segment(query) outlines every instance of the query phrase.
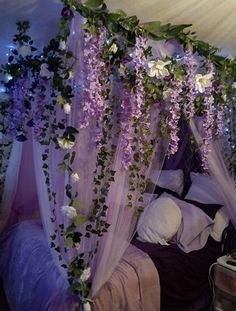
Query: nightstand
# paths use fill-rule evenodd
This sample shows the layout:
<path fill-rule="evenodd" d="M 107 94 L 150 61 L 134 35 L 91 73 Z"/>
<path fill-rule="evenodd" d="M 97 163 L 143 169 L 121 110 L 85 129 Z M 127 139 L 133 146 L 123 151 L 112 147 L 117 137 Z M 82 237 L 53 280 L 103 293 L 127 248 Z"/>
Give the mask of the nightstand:
<path fill-rule="evenodd" d="M 215 293 L 213 310 L 216 311 L 235 311 L 236 309 L 236 271 L 234 271 L 220 265 L 221 264 L 216 264 L 216 265 L 214 269 L 214 289 Z"/>

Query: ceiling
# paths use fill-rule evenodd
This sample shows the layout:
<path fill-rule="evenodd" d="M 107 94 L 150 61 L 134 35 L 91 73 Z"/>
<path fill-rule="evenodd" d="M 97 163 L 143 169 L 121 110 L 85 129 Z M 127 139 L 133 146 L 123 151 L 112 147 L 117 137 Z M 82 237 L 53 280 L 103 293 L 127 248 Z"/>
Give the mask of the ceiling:
<path fill-rule="evenodd" d="M 236 56 L 236 0 L 135 0 L 107 0 L 106 3 L 111 10 L 122 9 L 130 15 L 137 15 L 141 22 L 159 20 L 165 23 L 179 24 L 188 23 L 194 24 L 192 28 L 197 34 L 199 38 L 223 49 L 223 55 Z M 48 40 L 52 36 L 57 33 L 57 29 L 58 21 L 62 7 L 60 0 L 0 0 L 0 27 L 1 31 L 0 40 L 0 62 L 6 61 L 7 54 L 11 45 L 11 39 L 15 31 L 15 23 L 19 20 L 29 20 L 32 26 L 31 35 L 34 39 L 39 47 L 43 46 Z"/>

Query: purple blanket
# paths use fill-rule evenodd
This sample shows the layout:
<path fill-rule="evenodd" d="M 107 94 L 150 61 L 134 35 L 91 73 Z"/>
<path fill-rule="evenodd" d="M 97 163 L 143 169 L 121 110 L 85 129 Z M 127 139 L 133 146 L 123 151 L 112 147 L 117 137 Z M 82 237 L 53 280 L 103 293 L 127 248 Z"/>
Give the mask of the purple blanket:
<path fill-rule="evenodd" d="M 161 290 L 161 311 L 174 311 L 191 310 L 195 311 L 204 310 L 208 310 L 210 309 L 195 308 L 188 309 L 188 306 L 192 304 L 194 301 L 199 299 L 202 295 L 209 296 L 208 272 L 210 267 L 221 254 L 221 243 L 217 242 L 210 237 L 209 236 L 207 243 L 202 249 L 188 253 L 186 253 L 180 249 L 177 245 L 164 246 L 156 244 L 142 242 L 136 239 L 133 239 L 132 244 L 144 251 L 151 257 L 158 271 L 160 280 Z"/>

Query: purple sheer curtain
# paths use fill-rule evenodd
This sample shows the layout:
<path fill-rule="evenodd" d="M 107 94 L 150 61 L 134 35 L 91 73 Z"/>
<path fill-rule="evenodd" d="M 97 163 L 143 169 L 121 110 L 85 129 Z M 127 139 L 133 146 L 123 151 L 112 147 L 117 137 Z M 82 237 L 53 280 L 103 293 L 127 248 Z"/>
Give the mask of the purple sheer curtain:
<path fill-rule="evenodd" d="M 223 156 L 225 148 L 225 141 L 222 139 L 217 139 L 212 142 L 210 148 L 210 152 L 208 156 L 208 163 L 209 173 L 215 181 L 218 191 L 221 195 L 224 202 L 224 209 L 227 215 L 228 215 L 234 226 L 236 226 L 236 191 L 235 182 L 228 169 L 225 162 Z M 203 140 L 202 131 L 202 118 L 196 118 L 191 120 L 190 121 L 190 127 L 192 131 L 198 145 L 201 146 Z"/>

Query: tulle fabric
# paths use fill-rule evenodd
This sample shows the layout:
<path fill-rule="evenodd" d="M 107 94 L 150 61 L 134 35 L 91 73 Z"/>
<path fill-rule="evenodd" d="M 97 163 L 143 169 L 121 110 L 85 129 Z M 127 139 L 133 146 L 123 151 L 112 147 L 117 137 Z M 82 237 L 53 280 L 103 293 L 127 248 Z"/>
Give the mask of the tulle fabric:
<path fill-rule="evenodd" d="M 214 139 L 209 147 L 210 151 L 208 157 L 208 167 L 210 176 L 215 180 L 218 191 L 221 195 L 224 202 L 224 209 L 227 215 L 228 215 L 234 226 L 236 226 L 236 191 L 235 182 L 229 171 L 227 167 L 223 156 L 225 152 L 226 145 L 224 139 Z M 191 120 L 190 121 L 190 127 L 194 136 L 198 146 L 201 146 L 204 137 L 202 134 L 202 118 L 196 118 Z"/>

